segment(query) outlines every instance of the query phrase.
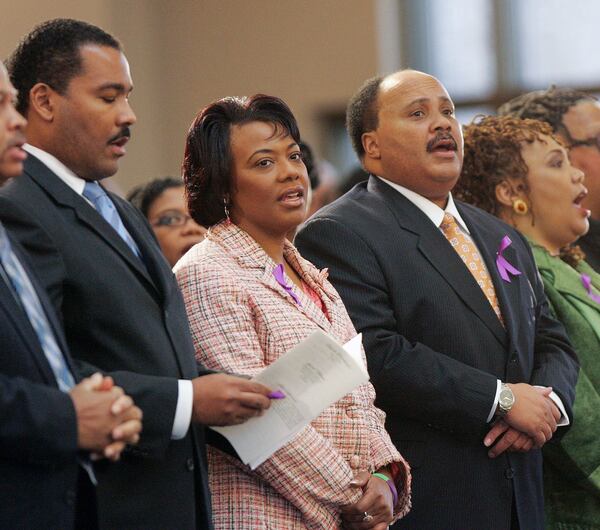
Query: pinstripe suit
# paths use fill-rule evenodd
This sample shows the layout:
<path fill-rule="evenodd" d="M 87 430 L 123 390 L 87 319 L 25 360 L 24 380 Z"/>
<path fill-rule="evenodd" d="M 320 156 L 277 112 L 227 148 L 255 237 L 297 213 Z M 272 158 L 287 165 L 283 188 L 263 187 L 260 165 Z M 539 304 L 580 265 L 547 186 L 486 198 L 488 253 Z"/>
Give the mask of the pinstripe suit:
<path fill-rule="evenodd" d="M 289 242 L 284 251 L 286 259 L 304 281 L 319 294 L 326 308 L 329 320 L 301 289 L 293 289 L 300 300 L 301 306 L 278 284 L 272 273 L 276 265 L 251 237 L 233 224 L 222 223 L 210 229 L 205 241 L 197 245 L 177 263 L 175 272 L 184 297 L 198 359 L 209 368 L 251 375 L 256 374 L 319 327 L 343 343 L 356 334 L 339 296 L 322 274 L 300 256 Z M 384 429 L 384 414 L 373 406 L 374 392 L 371 384 L 365 384 L 329 407 L 304 430 L 253 472 L 232 458 L 210 447 L 208 451 L 210 484 L 213 495 L 213 518 L 216 529 L 339 529 L 341 505 L 358 501 L 361 492 L 348 487 L 355 471 L 366 470 L 373 471 L 392 462 L 398 462 L 407 474 L 408 470 Z M 398 516 L 409 509 L 410 478 L 399 482 Z"/>
<path fill-rule="evenodd" d="M 475 280 L 437 227 L 412 203 L 381 180 L 372 177 L 312 217 L 296 239 L 300 251 L 319 267 L 329 266 L 331 280 L 342 297 L 357 329 L 363 332 L 370 374 L 377 393 L 377 403 L 387 414 L 386 426 L 394 442 L 413 467 L 413 509 L 397 528 L 505 530 L 510 527 L 511 503 L 514 491 L 521 528 L 529 530 L 543 529 L 542 461 L 540 452 L 503 454 L 491 461 L 481 440 L 489 428 L 486 421 L 494 400 L 497 380 L 552 386 L 570 412 L 578 366 L 562 326 L 551 317 L 529 246 L 515 230 L 476 208 L 457 202 L 457 206 L 491 274 L 507 329 L 502 326 Z M 500 279 L 494 259 L 502 238 L 508 234 L 514 243 L 503 255 L 524 274 L 508 283 Z"/>
<path fill-rule="evenodd" d="M 99 525 L 101 529 L 158 529 L 173 528 L 205 530 L 210 527 L 210 503 L 204 455 L 204 432 L 200 426 L 192 425 L 182 440 L 170 440 L 178 393 L 177 378 L 191 379 L 199 374 L 199 367 L 195 361 L 184 306 L 171 270 L 162 255 L 147 221 L 127 202 L 111 194 L 121 218 L 143 254 L 143 264 L 102 216 L 37 158 L 30 155 L 24 165 L 24 174 L 0 190 L 0 218 L 29 254 L 33 268 L 63 321 L 67 342 L 80 372 L 85 375 L 98 368 L 111 374 L 144 412 L 144 426 L 139 444 L 123 453 L 120 463 L 107 466 L 97 466 Z"/>

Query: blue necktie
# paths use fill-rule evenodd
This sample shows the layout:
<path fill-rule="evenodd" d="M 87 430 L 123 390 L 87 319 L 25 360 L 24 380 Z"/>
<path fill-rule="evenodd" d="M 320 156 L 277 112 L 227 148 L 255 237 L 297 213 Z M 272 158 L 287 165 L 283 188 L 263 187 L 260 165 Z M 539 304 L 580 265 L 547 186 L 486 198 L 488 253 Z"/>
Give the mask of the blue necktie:
<path fill-rule="evenodd" d="M 114 229 L 130 248 L 138 258 L 141 258 L 141 254 L 134 240 L 125 227 L 115 206 L 103 188 L 95 181 L 88 181 L 85 185 L 83 195 L 93 204 L 96 209 L 102 216 Z"/>
<path fill-rule="evenodd" d="M 70 371 L 62 351 L 58 345 L 55 336 L 36 292 L 28 276 L 13 251 L 5 230 L 2 224 L 0 224 L 0 259 L 7 275 L 21 303 L 38 338 L 43 351 L 49 363 L 57 381 L 59 388 L 64 392 L 68 392 L 75 384 L 74 378 Z"/>

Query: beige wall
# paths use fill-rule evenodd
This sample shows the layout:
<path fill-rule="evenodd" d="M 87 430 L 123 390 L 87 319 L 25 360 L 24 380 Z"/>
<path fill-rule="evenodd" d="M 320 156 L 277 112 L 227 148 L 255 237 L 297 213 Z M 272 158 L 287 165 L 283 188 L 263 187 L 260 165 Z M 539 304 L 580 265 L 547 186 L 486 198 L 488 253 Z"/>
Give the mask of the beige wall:
<path fill-rule="evenodd" d="M 97 24 L 118 37 L 123 42 L 131 65 L 135 88 L 132 100 L 138 118 L 128 152 L 115 179 L 123 190 L 153 177 L 179 173 L 186 131 L 196 111 L 211 100 L 227 95 L 248 95 L 259 91 L 283 97 L 293 109 L 300 124 L 303 137 L 320 151 L 327 133 L 322 126 L 322 116 L 330 109 L 342 110 L 348 98 L 364 79 L 377 73 L 374 0 L 88 0 L 84 1 L 58 0 L 45 6 L 37 0 L 20 0 L 18 9 L 14 3 L 2 0 L 0 4 L 6 7 L 0 38 L 0 54 L 5 58 L 14 47 L 18 39 L 40 21 L 59 16 L 78 18 Z"/>

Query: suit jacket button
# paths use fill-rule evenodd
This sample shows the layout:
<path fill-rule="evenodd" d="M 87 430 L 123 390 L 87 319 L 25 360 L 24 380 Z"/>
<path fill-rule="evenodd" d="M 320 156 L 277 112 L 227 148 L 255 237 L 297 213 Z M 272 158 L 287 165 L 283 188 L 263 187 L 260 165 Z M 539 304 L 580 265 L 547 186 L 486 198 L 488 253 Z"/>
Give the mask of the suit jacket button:
<path fill-rule="evenodd" d="M 195 466 L 193 458 L 188 458 L 186 461 L 186 466 L 187 470 L 192 471 L 194 470 Z"/>
<path fill-rule="evenodd" d="M 511 479 L 514 477 L 514 473 L 515 474 L 513 469 L 509 467 L 505 471 L 505 476 L 507 479 Z"/>
<path fill-rule="evenodd" d="M 360 465 L 360 457 L 357 455 L 353 455 L 350 457 L 349 464 L 352 469 L 358 469 Z"/>
<path fill-rule="evenodd" d="M 518 356 L 516 351 L 513 351 L 511 356 L 510 358 L 510 362 L 513 363 L 517 363 L 518 361 Z"/>

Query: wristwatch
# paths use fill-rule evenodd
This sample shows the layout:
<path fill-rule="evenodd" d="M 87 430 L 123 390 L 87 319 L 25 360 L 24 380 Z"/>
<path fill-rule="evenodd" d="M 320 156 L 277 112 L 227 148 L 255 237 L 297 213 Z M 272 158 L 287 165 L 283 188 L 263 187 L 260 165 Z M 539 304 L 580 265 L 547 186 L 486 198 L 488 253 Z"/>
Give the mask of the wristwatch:
<path fill-rule="evenodd" d="M 501 385 L 498 402 L 498 406 L 496 414 L 501 417 L 505 416 L 511 410 L 514 405 L 515 401 L 515 397 L 512 391 L 508 385 L 502 382 Z"/>

